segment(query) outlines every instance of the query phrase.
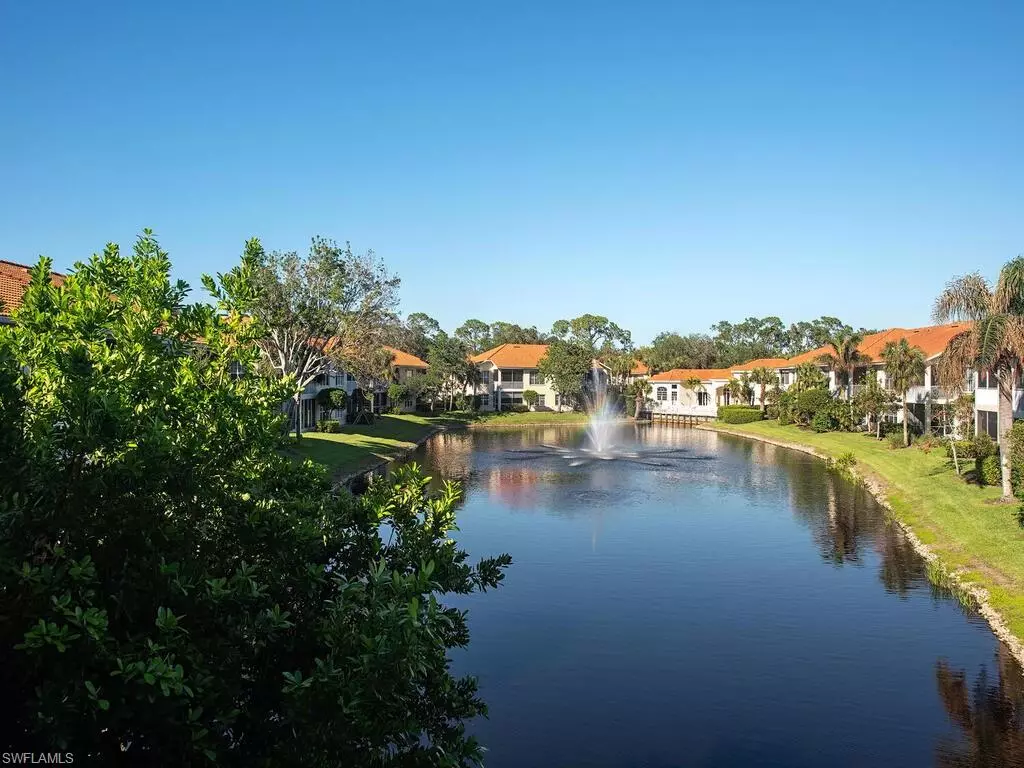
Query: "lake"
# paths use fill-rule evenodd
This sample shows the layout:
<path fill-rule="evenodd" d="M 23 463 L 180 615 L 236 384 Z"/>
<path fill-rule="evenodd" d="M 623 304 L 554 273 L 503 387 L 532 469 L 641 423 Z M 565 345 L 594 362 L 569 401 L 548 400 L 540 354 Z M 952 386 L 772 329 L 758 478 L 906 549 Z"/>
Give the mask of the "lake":
<path fill-rule="evenodd" d="M 448 601 L 469 610 L 472 643 L 452 656 L 456 673 L 476 675 L 491 714 L 469 726 L 488 749 L 487 766 L 984 766 L 1024 765 L 1024 679 L 1017 664 L 980 617 L 927 579 L 926 566 L 868 492 L 807 454 L 691 428 L 628 425 L 616 439 L 621 445 L 680 449 L 650 462 L 599 461 L 576 467 L 560 453 L 531 453 L 538 445 L 578 446 L 583 430 L 563 427 L 445 433 L 428 442 L 414 458 L 436 476 L 461 480 L 466 490 L 456 538 L 475 558 L 508 551 L 514 561 L 500 590 Z"/>

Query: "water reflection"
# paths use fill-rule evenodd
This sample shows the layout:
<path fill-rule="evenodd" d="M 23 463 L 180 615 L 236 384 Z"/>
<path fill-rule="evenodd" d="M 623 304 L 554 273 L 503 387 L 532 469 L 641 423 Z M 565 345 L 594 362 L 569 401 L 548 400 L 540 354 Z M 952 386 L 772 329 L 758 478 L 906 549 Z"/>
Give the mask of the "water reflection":
<path fill-rule="evenodd" d="M 638 445 L 679 448 L 714 459 L 651 469 L 609 462 L 574 468 L 552 457 L 510 462 L 508 452 L 545 442 L 571 445 L 583 437 L 578 429 L 559 427 L 531 431 L 450 433 L 428 444 L 417 458 L 439 477 L 462 479 L 468 489 L 459 519 L 462 544 L 476 555 L 508 550 L 516 560 L 505 588 L 487 599 L 466 599 L 474 640 L 468 652 L 456 658 L 461 670 L 478 674 L 492 715 L 473 729 L 491 749 L 488 765 L 862 765 L 1021 766 L 1022 673 L 980 618 L 927 579 L 925 564 L 868 492 L 804 454 L 717 434 L 669 427 L 640 428 L 623 433 Z"/>
<path fill-rule="evenodd" d="M 1024 680 L 1019 666 L 1006 649 L 1000 645 L 995 658 L 995 680 L 983 665 L 972 683 L 968 681 L 966 670 L 955 670 L 944 660 L 937 661 L 935 674 L 939 695 L 950 720 L 960 729 L 961 739 L 940 742 L 936 752 L 936 763 L 944 768 L 1024 766 Z"/>

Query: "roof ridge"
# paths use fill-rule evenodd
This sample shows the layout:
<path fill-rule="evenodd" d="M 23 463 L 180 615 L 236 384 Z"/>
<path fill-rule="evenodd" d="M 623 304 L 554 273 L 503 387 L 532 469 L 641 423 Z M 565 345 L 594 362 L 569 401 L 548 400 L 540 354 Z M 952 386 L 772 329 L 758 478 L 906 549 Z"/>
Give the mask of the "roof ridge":
<path fill-rule="evenodd" d="M 27 270 L 34 268 L 35 264 L 25 264 L 7 259 L 0 258 L 0 263 L 9 265 Z M 63 277 L 68 276 L 64 273 L 51 269 L 51 273 Z"/>

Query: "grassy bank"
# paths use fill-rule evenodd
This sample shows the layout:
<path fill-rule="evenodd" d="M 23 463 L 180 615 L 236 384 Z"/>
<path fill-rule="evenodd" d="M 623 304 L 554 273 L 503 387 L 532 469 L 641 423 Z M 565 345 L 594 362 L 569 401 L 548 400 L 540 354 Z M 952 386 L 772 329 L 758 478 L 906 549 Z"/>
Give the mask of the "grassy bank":
<path fill-rule="evenodd" d="M 1016 507 L 996 503 L 1000 489 L 966 484 L 956 473 L 944 450 L 924 451 L 918 448 L 890 449 L 887 442 L 879 442 L 862 434 L 840 433 L 818 433 L 766 421 L 740 425 L 712 424 L 709 428 L 803 445 L 834 457 L 850 451 L 857 459 L 857 472 L 881 484 L 894 514 L 934 553 L 946 571 L 956 572 L 962 582 L 984 588 L 988 592 L 990 605 L 999 612 L 1012 633 L 1018 638 L 1024 638 L 1024 531 L 1016 520 Z"/>
<path fill-rule="evenodd" d="M 341 433 L 324 433 L 316 432 L 304 433 L 299 441 L 293 438 L 292 449 L 298 457 L 311 459 L 326 466 L 333 476 L 338 479 L 372 467 L 382 461 L 395 459 L 416 447 L 420 441 L 447 423 L 440 419 L 430 419 L 415 415 L 386 415 L 380 417 L 371 425 L 346 426 Z"/>
<path fill-rule="evenodd" d="M 402 456 L 435 431 L 447 428 L 521 426 L 548 424 L 579 424 L 587 420 L 584 413 L 522 412 L 482 413 L 460 412 L 434 415 L 426 414 L 387 415 L 379 417 L 373 425 L 346 426 L 341 433 L 308 432 L 303 434 L 300 440 L 293 440 L 291 449 L 297 457 L 308 458 L 325 465 L 336 480 L 369 469 L 383 461 L 389 461 Z"/>

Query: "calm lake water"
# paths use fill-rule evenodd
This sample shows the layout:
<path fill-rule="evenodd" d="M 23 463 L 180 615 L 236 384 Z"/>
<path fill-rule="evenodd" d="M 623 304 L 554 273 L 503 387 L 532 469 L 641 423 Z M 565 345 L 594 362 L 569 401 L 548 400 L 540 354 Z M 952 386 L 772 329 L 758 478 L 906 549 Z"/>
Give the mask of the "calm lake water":
<path fill-rule="evenodd" d="M 516 453 L 539 444 L 579 445 L 579 429 L 545 428 L 511 432 L 478 431 L 440 435 L 415 457 L 436 476 L 463 480 L 466 490 L 457 539 L 474 557 L 509 552 L 514 560 L 502 589 L 455 602 L 470 611 L 471 646 L 453 655 L 456 672 L 477 675 L 491 716 L 474 722 L 471 729 L 489 749 L 489 766 L 1024 766 L 1024 679 L 1018 666 L 981 618 L 928 581 L 924 565 L 866 490 L 828 471 L 813 457 L 755 442 L 686 428 L 623 427 L 621 442 L 687 449 L 662 468 L 610 461 L 572 468 L 564 458 Z"/>

